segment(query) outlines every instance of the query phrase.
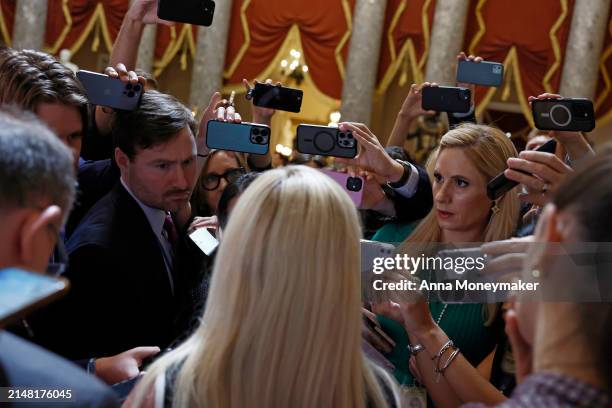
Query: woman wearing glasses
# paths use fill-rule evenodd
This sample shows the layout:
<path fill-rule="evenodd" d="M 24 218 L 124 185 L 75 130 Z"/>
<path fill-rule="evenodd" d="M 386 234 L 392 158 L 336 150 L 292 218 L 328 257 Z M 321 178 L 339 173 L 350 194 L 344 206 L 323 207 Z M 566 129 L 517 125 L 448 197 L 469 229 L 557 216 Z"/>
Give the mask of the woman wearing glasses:
<path fill-rule="evenodd" d="M 210 154 L 197 182 L 191 201 L 192 209 L 193 214 L 199 217 L 208 217 L 216 214 L 218 206 L 219 200 L 226 186 L 237 179 L 242 175 L 246 173 L 246 165 L 242 156 L 238 153 L 230 151 L 218 150 L 212 150 Z"/>

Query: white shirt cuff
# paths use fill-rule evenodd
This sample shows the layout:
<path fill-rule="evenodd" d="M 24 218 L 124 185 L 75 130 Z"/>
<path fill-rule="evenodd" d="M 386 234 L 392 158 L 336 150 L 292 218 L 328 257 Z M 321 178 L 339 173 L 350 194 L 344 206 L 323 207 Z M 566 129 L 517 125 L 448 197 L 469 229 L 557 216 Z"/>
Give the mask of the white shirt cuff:
<path fill-rule="evenodd" d="M 394 190 L 401 195 L 406 198 L 411 198 L 417 191 L 419 180 L 419 176 L 418 169 L 411 163 L 406 163 L 411 167 L 411 171 L 407 181 L 403 186 L 398 188 L 394 188 Z"/>

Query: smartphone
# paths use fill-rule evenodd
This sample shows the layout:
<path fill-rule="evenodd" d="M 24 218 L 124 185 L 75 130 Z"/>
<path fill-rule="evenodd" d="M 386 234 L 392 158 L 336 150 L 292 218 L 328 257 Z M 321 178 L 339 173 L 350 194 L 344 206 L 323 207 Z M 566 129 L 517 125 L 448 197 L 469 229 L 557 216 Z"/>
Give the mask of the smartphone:
<path fill-rule="evenodd" d="M 440 86 L 436 87 L 429 86 L 422 89 L 422 108 L 425 110 L 431 110 L 443 112 L 466 113 L 470 111 L 471 103 L 471 91 L 466 88 Z"/>
<path fill-rule="evenodd" d="M 140 83 L 135 84 L 125 83 L 117 78 L 112 78 L 106 75 L 94 72 L 84 70 L 80 70 L 75 74 L 84 88 L 90 103 L 97 105 L 110 107 L 116 109 L 129 111 L 135 109 L 140 105 L 143 89 Z"/>
<path fill-rule="evenodd" d="M 458 64 L 456 81 L 462 83 L 467 83 L 492 87 L 497 87 L 501 85 L 503 81 L 504 68 L 502 63 L 485 61 L 477 62 L 466 60 L 461 60 Z"/>
<path fill-rule="evenodd" d="M 69 287 L 68 281 L 62 278 L 55 278 L 14 268 L 0 270 L 0 327 L 4 327 L 10 323 L 20 318 L 24 317 L 31 312 L 63 296 L 67 291 Z"/>
<path fill-rule="evenodd" d="M 297 149 L 300 153 L 316 155 L 352 158 L 357 155 L 357 142 L 350 131 L 343 132 L 336 127 L 330 127 L 304 124 L 300 124 L 297 128 Z"/>
<path fill-rule="evenodd" d="M 303 94 L 302 90 L 275 85 L 260 83 L 256 83 L 254 88 L 251 89 L 247 94 L 247 99 L 252 98 L 255 106 L 268 108 L 298 113 L 301 109 Z"/>
<path fill-rule="evenodd" d="M 595 127 L 595 118 L 593 105 L 592 101 L 582 98 L 564 98 L 560 99 L 552 99 L 536 100 L 532 101 L 532 110 L 535 127 L 542 130 L 578 131 L 591 132 Z"/>
<path fill-rule="evenodd" d="M 367 273 L 371 273 L 373 268 L 374 258 L 380 258 L 393 257 L 395 254 L 395 246 L 387 243 L 362 239 L 360 240 L 361 258 L 361 268 L 362 274 Z"/>
<path fill-rule="evenodd" d="M 363 193 L 365 184 L 365 180 L 359 176 L 355 177 L 351 177 L 348 173 L 344 173 L 329 169 L 321 169 L 322 172 L 331 178 L 339 184 L 347 193 L 357 208 L 360 206 L 363 198 Z"/>
<path fill-rule="evenodd" d="M 198 246 L 198 248 L 208 256 L 210 256 L 217 247 L 220 242 L 209 232 L 207 228 L 200 228 L 190 234 L 189 235 L 190 239 Z"/>
<path fill-rule="evenodd" d="M 376 320 L 367 314 L 363 313 L 363 320 L 367 327 L 380 339 L 389 345 L 394 348 L 396 344 L 388 334 L 384 332 Z"/>
<path fill-rule="evenodd" d="M 502 172 L 488 182 L 487 187 L 487 195 L 489 199 L 494 200 L 500 197 L 520 183 L 510 180 L 504 175 L 504 172 Z M 554 153 L 556 149 L 556 142 L 553 138 L 535 150 L 541 152 Z"/>
<path fill-rule="evenodd" d="M 256 154 L 265 154 L 269 151 L 270 133 L 270 128 L 262 124 L 256 124 L 245 122 L 240 123 L 226 122 L 215 120 L 210 120 L 207 124 L 207 133 L 206 140 L 207 146 L 211 149 L 217 149 Z"/>
<path fill-rule="evenodd" d="M 160 19 L 202 26 L 211 26 L 213 19 L 215 7 L 215 2 L 211 0 L 159 0 L 158 5 L 157 14 Z"/>

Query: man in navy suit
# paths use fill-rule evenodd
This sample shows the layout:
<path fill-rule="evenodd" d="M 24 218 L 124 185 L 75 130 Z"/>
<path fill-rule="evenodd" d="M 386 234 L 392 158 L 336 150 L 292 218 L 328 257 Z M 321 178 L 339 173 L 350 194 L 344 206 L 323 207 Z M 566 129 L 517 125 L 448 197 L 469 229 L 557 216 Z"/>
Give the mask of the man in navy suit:
<path fill-rule="evenodd" d="M 33 115 L 0 112 L 0 226 L 0 243 L 0 268 L 17 267 L 41 273 L 45 271 L 49 257 L 59 237 L 59 232 L 74 199 L 75 183 L 72 154 L 53 133 L 37 122 Z M 113 392 L 101 382 L 70 362 L 8 332 L 0 330 L 0 386 L 36 389 L 70 389 L 74 400 L 52 404 L 59 407 L 117 407 L 118 403 Z M 20 402 L 19 407 L 40 406 L 40 403 Z"/>
<path fill-rule="evenodd" d="M 187 331 L 196 312 L 194 294 L 198 292 L 199 278 L 205 260 L 183 232 L 189 212 L 189 199 L 197 178 L 196 124 L 190 111 L 172 96 L 152 91 L 143 95 L 140 107 L 131 112 L 116 112 L 113 127 L 116 161 L 122 177 L 112 190 L 91 208 L 68 240 L 69 265 L 65 275 L 70 280 L 72 288 L 68 295 L 31 321 L 39 343 L 67 357 L 77 359 L 95 355 L 111 355 L 143 344 L 165 348 Z M 47 320 L 57 322 L 52 326 L 46 325 Z"/>

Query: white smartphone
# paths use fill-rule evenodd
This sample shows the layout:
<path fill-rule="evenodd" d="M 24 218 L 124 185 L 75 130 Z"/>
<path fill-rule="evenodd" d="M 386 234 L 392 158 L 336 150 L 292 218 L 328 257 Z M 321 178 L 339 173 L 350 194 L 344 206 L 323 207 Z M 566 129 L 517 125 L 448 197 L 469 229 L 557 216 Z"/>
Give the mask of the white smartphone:
<path fill-rule="evenodd" d="M 209 257 L 219 244 L 219 241 L 209 232 L 207 228 L 200 228 L 195 231 L 189 235 L 193 242 Z"/>

